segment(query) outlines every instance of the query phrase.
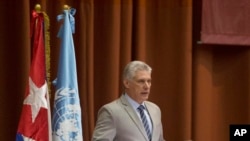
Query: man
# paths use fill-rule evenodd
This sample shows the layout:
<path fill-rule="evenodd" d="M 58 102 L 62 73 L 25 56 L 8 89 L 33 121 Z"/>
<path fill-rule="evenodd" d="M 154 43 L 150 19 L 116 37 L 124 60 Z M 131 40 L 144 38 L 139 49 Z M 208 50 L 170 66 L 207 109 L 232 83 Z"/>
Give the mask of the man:
<path fill-rule="evenodd" d="M 105 105 L 100 109 L 98 113 L 98 117 L 95 129 L 93 134 L 92 141 L 164 141 L 163 134 L 162 124 L 161 119 L 161 112 L 158 106 L 151 102 L 147 101 L 150 93 L 151 81 L 151 67 L 143 62 L 139 61 L 131 61 L 125 68 L 123 74 L 123 81 L 125 92 L 120 98 L 110 103 Z M 137 109 L 141 106 L 142 108 Z"/>

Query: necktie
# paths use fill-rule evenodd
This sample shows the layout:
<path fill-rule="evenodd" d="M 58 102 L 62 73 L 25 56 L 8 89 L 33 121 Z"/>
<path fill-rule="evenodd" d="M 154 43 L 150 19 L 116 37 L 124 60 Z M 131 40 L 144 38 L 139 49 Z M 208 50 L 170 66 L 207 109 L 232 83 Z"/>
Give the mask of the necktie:
<path fill-rule="evenodd" d="M 150 141 L 151 139 L 151 133 L 149 127 L 148 121 L 147 121 L 145 113 L 144 115 L 144 111 L 145 107 L 142 105 L 141 105 L 137 108 L 140 114 L 144 127 L 146 132 L 149 139 Z"/>

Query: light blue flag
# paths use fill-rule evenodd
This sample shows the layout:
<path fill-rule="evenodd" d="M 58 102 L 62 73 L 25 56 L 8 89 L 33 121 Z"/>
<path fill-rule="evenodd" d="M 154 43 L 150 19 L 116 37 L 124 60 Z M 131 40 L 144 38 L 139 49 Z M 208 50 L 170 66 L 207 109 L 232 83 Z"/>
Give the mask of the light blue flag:
<path fill-rule="evenodd" d="M 81 110 L 78 89 L 76 63 L 73 38 L 72 35 L 75 29 L 74 27 L 75 21 L 73 15 L 75 14 L 76 10 L 72 8 L 69 10 L 64 10 L 63 14 L 57 16 L 57 20 L 59 21 L 63 20 L 58 36 L 61 40 L 61 44 L 59 60 L 58 72 L 56 80 L 53 83 L 55 84 L 56 88 L 55 98 L 54 105 L 52 123 L 52 133 L 53 141 L 82 141 L 83 139 L 82 131 L 81 114 Z"/>

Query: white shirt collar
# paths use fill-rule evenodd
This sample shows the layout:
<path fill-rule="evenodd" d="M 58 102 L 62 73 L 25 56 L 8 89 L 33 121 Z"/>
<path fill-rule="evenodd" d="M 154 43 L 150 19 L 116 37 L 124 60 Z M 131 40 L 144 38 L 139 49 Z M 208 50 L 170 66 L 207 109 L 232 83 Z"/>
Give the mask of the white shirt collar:
<path fill-rule="evenodd" d="M 145 103 L 144 102 L 141 104 L 138 103 L 129 96 L 129 95 L 125 93 L 125 96 L 128 101 L 136 112 L 137 110 L 137 108 L 141 105 L 143 105 L 145 108 Z"/>

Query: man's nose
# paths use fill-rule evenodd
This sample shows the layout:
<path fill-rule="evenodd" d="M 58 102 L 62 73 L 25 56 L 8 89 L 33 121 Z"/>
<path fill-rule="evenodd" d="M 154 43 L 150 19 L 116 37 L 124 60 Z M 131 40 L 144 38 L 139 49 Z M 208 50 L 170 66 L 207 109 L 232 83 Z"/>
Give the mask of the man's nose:
<path fill-rule="evenodd" d="M 144 88 L 150 88 L 151 84 L 152 83 L 146 82 L 144 84 Z"/>

